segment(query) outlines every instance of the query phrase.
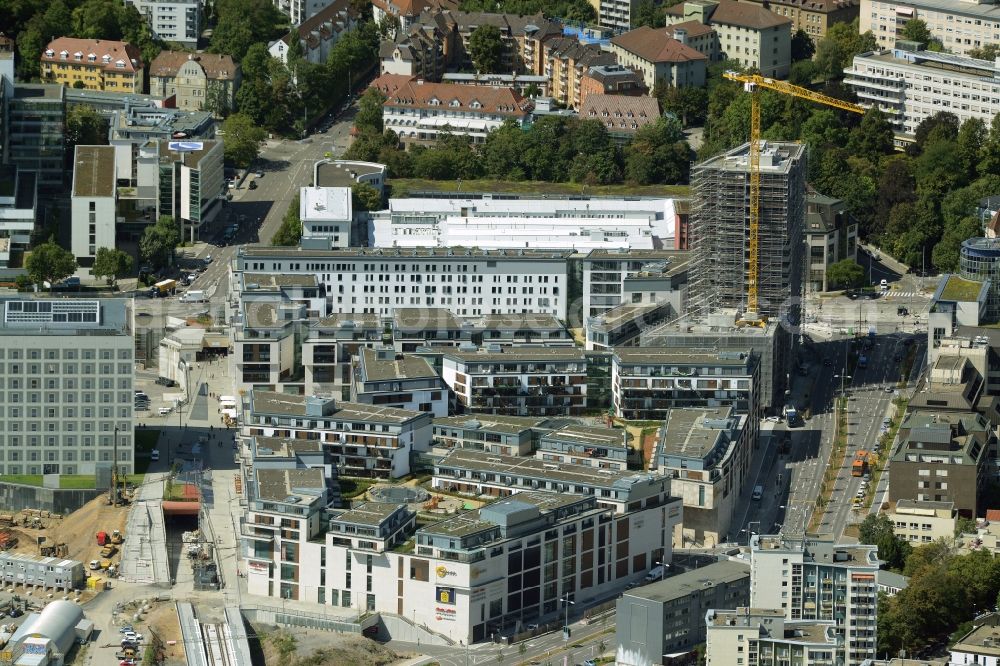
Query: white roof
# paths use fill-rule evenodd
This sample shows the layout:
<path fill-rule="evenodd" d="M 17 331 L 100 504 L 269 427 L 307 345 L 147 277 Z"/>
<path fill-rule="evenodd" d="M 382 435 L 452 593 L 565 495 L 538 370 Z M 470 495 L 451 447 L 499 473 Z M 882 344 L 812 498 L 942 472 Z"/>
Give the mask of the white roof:
<path fill-rule="evenodd" d="M 352 192 L 350 187 L 302 187 L 300 193 L 300 218 L 303 222 L 316 221 L 351 221 L 353 216 L 352 205 Z"/>

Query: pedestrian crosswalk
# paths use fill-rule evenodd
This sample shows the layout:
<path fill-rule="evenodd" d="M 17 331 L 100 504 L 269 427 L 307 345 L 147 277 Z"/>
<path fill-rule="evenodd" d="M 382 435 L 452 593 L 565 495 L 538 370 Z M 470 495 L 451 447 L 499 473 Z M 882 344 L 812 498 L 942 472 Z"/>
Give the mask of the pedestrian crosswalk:
<path fill-rule="evenodd" d="M 892 291 L 887 295 L 895 299 L 905 298 L 924 297 L 928 296 L 924 292 L 912 291 Z"/>

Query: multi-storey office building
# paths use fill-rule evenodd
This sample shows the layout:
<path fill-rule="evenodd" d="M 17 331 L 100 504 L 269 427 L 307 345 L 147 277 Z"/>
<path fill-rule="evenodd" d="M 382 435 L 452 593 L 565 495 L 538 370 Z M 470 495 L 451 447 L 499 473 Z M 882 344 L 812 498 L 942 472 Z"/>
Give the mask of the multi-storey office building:
<path fill-rule="evenodd" d="M 954 538 L 958 515 L 952 502 L 919 501 L 915 500 L 901 499 L 889 505 L 889 509 L 885 512 L 892 524 L 894 533 L 900 538 L 914 545 L 929 543 L 941 539 L 948 540 Z"/>
<path fill-rule="evenodd" d="M 389 316 L 399 307 L 445 307 L 455 315 L 468 316 L 530 312 L 546 313 L 565 321 L 567 309 L 567 262 L 569 251 L 504 250 L 488 251 L 468 248 L 410 249 L 352 248 L 340 250 L 307 250 L 296 248 L 241 246 L 234 259 L 234 271 L 314 274 L 327 299 L 328 314 L 361 312 Z"/>
<path fill-rule="evenodd" d="M 706 665 L 719 666 L 730 664 L 767 664 L 792 663 L 802 666 L 834 666 L 860 663 L 842 658 L 842 651 L 834 622 L 788 621 L 779 610 L 741 607 L 731 610 L 711 610 L 705 615 L 706 637 Z"/>
<path fill-rule="evenodd" d="M 301 246 L 319 249 L 329 249 L 346 248 L 352 245 L 351 236 L 353 217 L 352 190 L 348 187 L 326 187 L 315 186 L 300 188 L 300 201 L 299 218 L 302 224 Z"/>
<path fill-rule="evenodd" d="M 908 413 L 900 425 L 897 442 L 890 457 L 894 473 L 890 476 L 889 501 L 897 501 L 903 499 L 954 503 L 954 507 L 962 516 L 973 517 L 980 515 L 978 503 L 991 474 L 989 461 L 997 441 L 995 429 L 985 417 L 977 413 L 934 412 L 922 410 Z"/>
<path fill-rule="evenodd" d="M 5 150 L 5 160 L 23 170 L 34 171 L 37 175 L 40 189 L 47 190 L 61 189 L 63 185 L 65 145 L 66 88 L 62 85 L 42 84 L 18 84 L 13 89 L 13 93 L 8 102 L 8 123 Z"/>
<path fill-rule="evenodd" d="M 444 453 L 454 449 L 470 449 L 511 456 L 528 456 L 537 447 L 542 433 L 549 431 L 548 418 L 487 415 L 478 415 L 472 416 L 453 416 L 433 419 L 433 448 Z"/>
<path fill-rule="evenodd" d="M 582 261 L 583 283 L 582 287 L 583 297 L 582 311 L 583 319 L 600 316 L 621 305 L 637 305 L 668 302 L 676 312 L 684 312 L 686 302 L 691 254 L 686 251 L 664 250 L 591 250 Z"/>
<path fill-rule="evenodd" d="M 0 196 L 0 269 L 9 267 L 12 253 L 27 251 L 35 227 L 38 210 L 38 179 L 36 173 L 19 169 L 14 165 L 0 166 L 0 182 L 4 191 Z M 4 112 L 2 101 L 0 103 L 0 115 Z M 0 143 L 5 139 L 0 132 Z"/>
<path fill-rule="evenodd" d="M 749 604 L 750 588 L 749 566 L 745 562 L 731 561 L 720 561 L 627 591 L 617 601 L 616 624 L 616 663 L 620 666 L 642 666 L 662 663 L 664 655 L 683 653 L 706 640 L 705 614 L 710 608 L 735 608 Z"/>
<path fill-rule="evenodd" d="M 139 48 L 129 43 L 109 40 L 60 37 L 51 41 L 42 53 L 40 69 L 43 81 L 67 86 L 82 87 L 93 90 L 103 90 L 118 92 L 142 93 L 144 84 L 143 75 L 144 66 Z"/>
<path fill-rule="evenodd" d="M 938 39 L 947 52 L 964 55 L 970 51 L 1000 40 L 1000 7 L 991 3 L 968 2 L 960 0 L 861 0 L 860 21 L 860 33 L 871 31 L 882 49 L 891 49 L 901 37 L 904 26 L 910 19 L 918 19 L 925 22 L 933 38 Z"/>
<path fill-rule="evenodd" d="M 0 474 L 95 474 L 98 467 L 111 466 L 116 456 L 120 472 L 133 472 L 134 342 L 128 301 L 121 299 L 84 300 L 72 299 L 14 299 L 2 301 L 3 319 L 0 326 L 0 380 L 4 385 L 3 416 L 0 422 Z"/>
<path fill-rule="evenodd" d="M 280 301 L 268 296 L 258 299 L 248 298 L 245 294 L 240 303 L 239 315 L 235 317 L 230 330 L 234 352 L 230 360 L 237 390 L 244 391 L 254 388 L 265 388 L 273 390 L 288 390 L 290 386 L 300 384 L 303 379 L 299 373 L 303 365 L 295 363 L 300 354 L 299 337 L 302 321 L 307 317 L 304 304 L 290 301 Z"/>
<path fill-rule="evenodd" d="M 903 42 L 890 51 L 870 52 L 856 55 L 850 68 L 845 70 L 845 83 L 855 91 L 862 106 L 876 106 L 886 114 L 897 133 L 913 136 L 921 122 L 939 112 L 953 113 L 961 123 L 975 117 L 989 124 L 1000 109 L 1000 68 L 994 60 L 979 60 L 966 56 L 922 50 L 917 44 Z"/>
<path fill-rule="evenodd" d="M 502 497 L 527 491 L 539 490 L 560 493 L 573 493 L 595 496 L 599 506 L 613 509 L 618 513 L 627 513 L 634 502 L 650 502 L 652 498 L 661 496 L 669 490 L 669 484 L 665 477 L 633 471 L 603 469 L 595 471 L 593 467 L 562 463 L 548 463 L 536 458 L 507 456 L 468 449 L 456 449 L 434 464 L 433 487 L 466 494 Z M 681 502 L 679 498 L 670 497 L 668 502 L 679 521 Z"/>
<path fill-rule="evenodd" d="M 508 347 L 492 346 L 488 349 L 478 349 L 470 345 L 443 352 L 442 377 L 455 394 L 459 403 L 469 411 L 512 416 L 552 416 L 581 415 L 586 408 L 587 380 L 587 361 L 583 351 L 575 348 L 551 347 Z"/>
<path fill-rule="evenodd" d="M 644 575 L 655 561 L 670 562 L 672 549 L 665 535 L 679 516 L 664 490 L 622 516 L 598 505 L 593 497 L 532 491 L 413 530 L 413 514 L 402 506 L 368 503 L 343 513 L 335 513 L 325 524 L 316 523 L 304 502 L 289 503 L 295 496 L 294 483 L 282 478 L 270 483 L 268 514 L 260 502 L 253 502 L 242 526 L 250 593 L 406 617 L 454 641 L 479 642 L 499 633 L 520 630 L 529 622 L 562 616 L 561 598 L 574 601 L 574 614 Z M 268 470 L 269 475 L 311 474 L 319 470 Z"/>
<path fill-rule="evenodd" d="M 691 306 L 704 314 L 730 308 L 744 313 L 747 309 L 749 216 L 747 191 L 749 187 L 749 143 L 695 166 L 692 171 L 692 183 L 695 194 L 690 229 L 694 260 L 690 278 Z M 803 228 L 805 220 L 806 153 L 803 145 L 766 142 L 762 147 L 760 159 L 760 176 L 761 180 L 758 270 L 758 315 L 769 318 L 785 317 L 797 323 L 802 287 Z"/>
<path fill-rule="evenodd" d="M 629 436 L 626 430 L 602 427 L 592 427 L 576 425 L 568 425 L 544 434 L 540 438 L 536 458 L 547 463 L 565 463 L 596 468 L 623 471 L 628 469 L 631 449 L 628 443 Z M 639 463 L 641 459 L 636 455 L 634 462 Z"/>
<path fill-rule="evenodd" d="M 749 415 L 752 421 L 759 417 L 759 357 L 748 349 L 721 350 L 712 352 L 689 348 L 662 348 L 629 347 L 616 349 L 612 357 L 612 380 L 613 402 L 616 414 L 625 419 L 652 420 L 664 420 L 671 409 L 687 407 L 717 407 L 731 404 L 738 413 Z"/>
<path fill-rule="evenodd" d="M 92 264 L 98 248 L 115 248 L 115 239 L 117 191 L 115 175 L 115 149 L 110 146 L 79 146 L 75 147 L 71 205 L 71 251 L 81 265 L 88 266 Z"/>
<path fill-rule="evenodd" d="M 857 255 L 858 235 L 858 222 L 850 213 L 842 200 L 825 196 L 811 190 L 807 195 L 807 207 L 805 233 L 808 250 L 807 284 L 810 289 L 818 291 L 826 291 L 828 286 L 826 273 L 829 265 L 845 260 L 855 260 Z"/>
<path fill-rule="evenodd" d="M 428 451 L 431 437 L 431 414 L 413 411 L 338 401 L 325 397 L 292 395 L 258 390 L 252 390 L 245 414 L 244 435 L 258 437 L 284 437 L 319 440 L 330 455 L 331 462 L 347 475 L 394 479 L 410 472 L 410 451 Z"/>
<path fill-rule="evenodd" d="M 475 345 L 487 344 L 505 346 L 517 345 L 540 346 L 573 346 L 573 340 L 565 325 L 552 315 L 532 312 L 483 315 L 479 317 L 456 317 L 446 308 L 396 308 L 391 321 L 393 343 L 397 350 L 411 352 L 421 348 L 455 347 L 465 343 Z"/>
<path fill-rule="evenodd" d="M 751 453 L 757 446 L 758 420 L 748 418 L 746 414 L 737 414 L 732 406 L 727 407 L 674 409 L 669 411 L 654 453 L 655 467 L 671 479 L 671 492 L 683 500 L 685 519 L 674 536 L 674 544 L 680 547 L 695 543 L 707 548 L 728 541 L 733 518 L 750 468 Z"/>
<path fill-rule="evenodd" d="M 757 535 L 751 538 L 751 608 L 779 609 L 786 621 L 817 621 L 834 623 L 846 666 L 857 666 L 867 659 L 875 658 L 877 613 L 877 593 L 875 576 L 880 564 L 875 545 L 837 544 L 831 541 L 806 538 L 792 538 L 780 535 Z"/>
<path fill-rule="evenodd" d="M 129 0 L 146 19 L 153 37 L 163 41 L 177 43 L 188 48 L 197 49 L 201 30 L 201 0 Z"/>
<path fill-rule="evenodd" d="M 418 356 L 397 353 L 392 347 L 361 348 L 355 366 L 355 373 L 351 394 L 352 401 L 375 406 L 383 406 L 429 413 L 436 417 L 446 417 L 449 412 L 449 401 L 448 388 L 442 379 L 426 359 Z"/>
<path fill-rule="evenodd" d="M 222 209 L 222 196 L 225 192 L 224 163 L 224 149 L 222 140 L 207 140 L 189 143 L 164 141 L 157 142 L 158 152 L 158 182 L 159 188 L 158 217 L 170 216 L 181 226 L 182 238 L 194 242 L 197 238 L 203 224 L 211 222 Z"/>

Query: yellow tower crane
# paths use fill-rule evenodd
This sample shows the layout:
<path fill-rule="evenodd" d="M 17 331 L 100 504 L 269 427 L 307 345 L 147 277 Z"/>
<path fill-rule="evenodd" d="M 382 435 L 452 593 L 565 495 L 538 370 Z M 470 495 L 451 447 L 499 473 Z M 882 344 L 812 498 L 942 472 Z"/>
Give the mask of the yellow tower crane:
<path fill-rule="evenodd" d="M 751 94 L 751 124 L 749 154 L 750 195 L 749 208 L 749 260 L 747 282 L 747 308 L 739 324 L 763 326 L 766 322 L 759 312 L 759 238 L 761 174 L 760 170 L 761 138 L 759 89 L 763 88 L 855 113 L 864 114 L 866 109 L 858 105 L 819 93 L 779 80 L 769 78 L 754 74 L 744 74 L 728 70 L 723 76 L 731 80 L 742 82 L 745 90 Z"/>

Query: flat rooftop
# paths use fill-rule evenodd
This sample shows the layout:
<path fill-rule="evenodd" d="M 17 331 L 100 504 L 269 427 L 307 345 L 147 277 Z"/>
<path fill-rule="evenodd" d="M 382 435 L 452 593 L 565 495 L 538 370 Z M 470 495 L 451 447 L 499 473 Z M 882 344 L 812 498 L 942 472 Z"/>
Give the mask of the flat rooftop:
<path fill-rule="evenodd" d="M 762 140 L 760 167 L 762 174 L 789 174 L 794 160 L 801 159 L 805 153 L 805 145 L 799 144 L 767 141 Z M 745 143 L 738 147 L 696 165 L 694 169 L 710 168 L 730 172 L 747 173 L 750 149 L 750 143 Z"/>
<path fill-rule="evenodd" d="M 303 222 L 310 221 L 352 221 L 353 216 L 352 205 L 352 191 L 349 187 L 301 187 L 300 192 L 300 218 Z"/>
<path fill-rule="evenodd" d="M 1000 626 L 985 624 L 975 628 L 960 639 L 950 649 L 952 653 L 963 652 L 996 657 L 1000 657 Z"/>
<path fill-rule="evenodd" d="M 281 502 L 286 501 L 293 501 L 289 498 L 315 497 L 321 495 L 325 487 L 324 471 L 320 468 L 290 469 L 267 469 L 255 468 L 254 473 L 256 480 L 258 499 Z"/>
<path fill-rule="evenodd" d="M 60 84 L 30 84 L 18 82 L 14 89 L 14 99 L 19 100 L 34 100 L 56 102 L 64 100 L 64 87 Z"/>
<path fill-rule="evenodd" d="M 424 357 L 407 354 L 393 354 L 391 359 L 380 359 L 378 351 L 367 347 L 361 349 L 361 355 L 359 373 L 359 379 L 364 382 L 371 382 L 416 379 L 437 378 L 438 374 Z"/>
<path fill-rule="evenodd" d="M 539 513 L 543 514 L 590 499 L 586 496 L 564 493 L 547 493 L 523 492 L 505 498 L 476 510 L 443 520 L 420 530 L 426 534 L 460 537 L 495 528 L 497 524 L 482 517 L 483 510 L 488 508 L 491 512 L 504 511 L 504 507 L 518 508 L 518 504 L 537 508 Z"/>
<path fill-rule="evenodd" d="M 111 146 L 76 146 L 74 158 L 73 185 L 73 196 L 80 197 L 113 197 L 115 192 L 115 149 Z"/>
<path fill-rule="evenodd" d="M 332 412 L 316 417 L 324 420 L 355 421 L 369 421 L 392 424 L 401 424 L 421 416 L 421 412 L 347 402 L 338 402 Z M 305 416 L 307 396 L 266 391 L 254 390 L 251 395 L 251 413 L 255 415 L 259 414 L 289 416 Z"/>
<path fill-rule="evenodd" d="M 978 300 L 979 295 L 984 287 L 984 283 L 979 281 L 967 280 L 956 275 L 949 275 L 943 285 L 939 286 L 938 292 L 936 300 L 941 300 L 961 302 L 974 302 Z"/>
<path fill-rule="evenodd" d="M 585 361 L 585 355 L 582 349 L 563 347 L 504 347 L 497 351 L 489 351 L 482 349 L 475 351 L 466 351 L 458 349 L 448 349 L 443 352 L 443 356 L 467 363 L 484 362 L 554 361 Z"/>
<path fill-rule="evenodd" d="M 543 427 L 549 420 L 544 417 L 525 417 L 479 414 L 471 414 L 467 415 L 434 418 L 433 423 L 434 427 L 444 427 L 465 430 L 479 430 L 509 434 L 517 434 L 533 428 Z"/>
<path fill-rule="evenodd" d="M 741 607 L 736 609 L 716 610 L 710 619 L 713 626 L 725 626 L 729 625 L 729 620 L 734 618 L 739 626 L 749 626 L 749 616 L 758 617 L 783 618 L 785 613 L 780 609 L 762 609 Z"/>
<path fill-rule="evenodd" d="M 832 541 L 813 538 L 804 539 L 784 536 L 780 535 L 759 535 L 752 541 L 752 551 L 777 551 L 804 552 L 806 562 L 847 566 L 864 566 L 878 568 L 877 547 L 855 544 L 837 544 Z"/>
<path fill-rule="evenodd" d="M 254 459 L 277 458 L 291 458 L 300 453 L 317 453 L 322 452 L 322 442 L 318 440 L 312 440 L 276 437 L 269 437 L 257 436 L 255 438 Z"/>
<path fill-rule="evenodd" d="M 707 352 L 701 349 L 682 347 L 657 348 L 643 347 L 622 347 L 614 350 L 614 355 L 623 364 L 661 365 L 670 364 L 685 366 L 704 364 L 715 366 L 728 366 L 739 367 L 746 366 L 752 355 L 750 350 L 721 350 L 717 352 Z"/>
<path fill-rule="evenodd" d="M 577 444 L 584 447 L 597 446 L 626 449 L 627 430 L 621 429 L 572 425 L 568 425 L 545 434 L 542 439 L 542 449 L 546 441 L 556 441 Z"/>
<path fill-rule="evenodd" d="M 458 330 L 462 328 L 462 323 L 448 309 L 427 307 L 423 308 L 402 307 L 393 309 L 393 320 L 396 327 L 405 330 Z"/>
<path fill-rule="evenodd" d="M 0 335 L 33 336 L 111 336 L 131 334 L 131 300 L 119 298 L 93 299 L 76 299 L 41 297 L 34 298 L 26 294 L 18 297 L 0 300 Z"/>
<path fill-rule="evenodd" d="M 455 449 L 436 463 L 434 467 L 451 467 L 467 470 L 475 470 L 515 476 L 562 481 L 590 487 L 627 489 L 636 483 L 649 481 L 657 478 L 650 474 L 635 471 L 598 469 L 589 466 L 561 463 L 551 463 L 535 458 L 507 456 L 468 449 Z"/>
<path fill-rule="evenodd" d="M 669 410 L 661 439 L 663 454 L 691 458 L 703 459 L 713 451 L 720 441 L 731 429 L 739 424 L 739 418 L 732 415 L 732 406 L 712 408 L 682 408 Z M 729 427 L 716 427 L 722 423 L 726 423 Z"/>
<path fill-rule="evenodd" d="M 398 504 L 375 502 L 366 502 L 333 517 L 332 520 L 339 523 L 346 523 L 377 527 L 392 515 L 404 505 Z"/>
<path fill-rule="evenodd" d="M 478 259 L 522 261 L 544 261 L 565 260 L 573 254 L 570 250 L 551 251 L 547 250 L 486 250 L 479 248 L 458 247 L 440 248 L 372 248 L 362 247 L 324 250 L 295 247 L 251 245 L 243 245 L 238 248 L 237 258 L 297 258 L 305 260 L 317 258 L 369 259 L 375 257 L 410 259 L 438 259 L 460 262 Z"/>
<path fill-rule="evenodd" d="M 380 329 L 382 326 L 382 321 L 379 315 L 372 313 L 358 313 L 340 313 L 329 316 L 316 319 L 311 323 L 310 327 L 317 329 Z"/>
<path fill-rule="evenodd" d="M 382 172 L 385 168 L 381 165 L 358 162 L 348 162 L 342 163 L 327 161 L 321 161 L 316 164 L 317 179 L 316 184 L 322 187 L 350 187 L 357 182 L 357 178 Z"/>
<path fill-rule="evenodd" d="M 515 313 L 511 314 L 496 314 L 484 315 L 477 323 L 478 328 L 489 330 L 506 330 L 517 331 L 526 330 L 530 331 L 539 330 L 562 330 L 566 328 L 560 320 L 551 314 L 541 313 Z"/>
<path fill-rule="evenodd" d="M 931 513 L 942 510 L 953 511 L 954 507 L 954 502 L 922 500 L 904 499 L 900 499 L 895 502 L 895 508 L 897 512 L 925 511 Z"/>
<path fill-rule="evenodd" d="M 297 287 L 307 288 L 317 286 L 317 281 L 314 274 L 273 273 L 243 273 L 242 282 L 244 291 L 263 290 L 273 290 L 282 288 Z"/>
<path fill-rule="evenodd" d="M 655 602 L 664 603 L 686 597 L 692 594 L 700 594 L 702 590 L 719 585 L 746 581 L 748 598 L 750 569 L 749 563 L 724 560 L 696 569 L 687 571 L 648 585 L 641 586 L 625 592 L 623 596 L 644 599 Z"/>

